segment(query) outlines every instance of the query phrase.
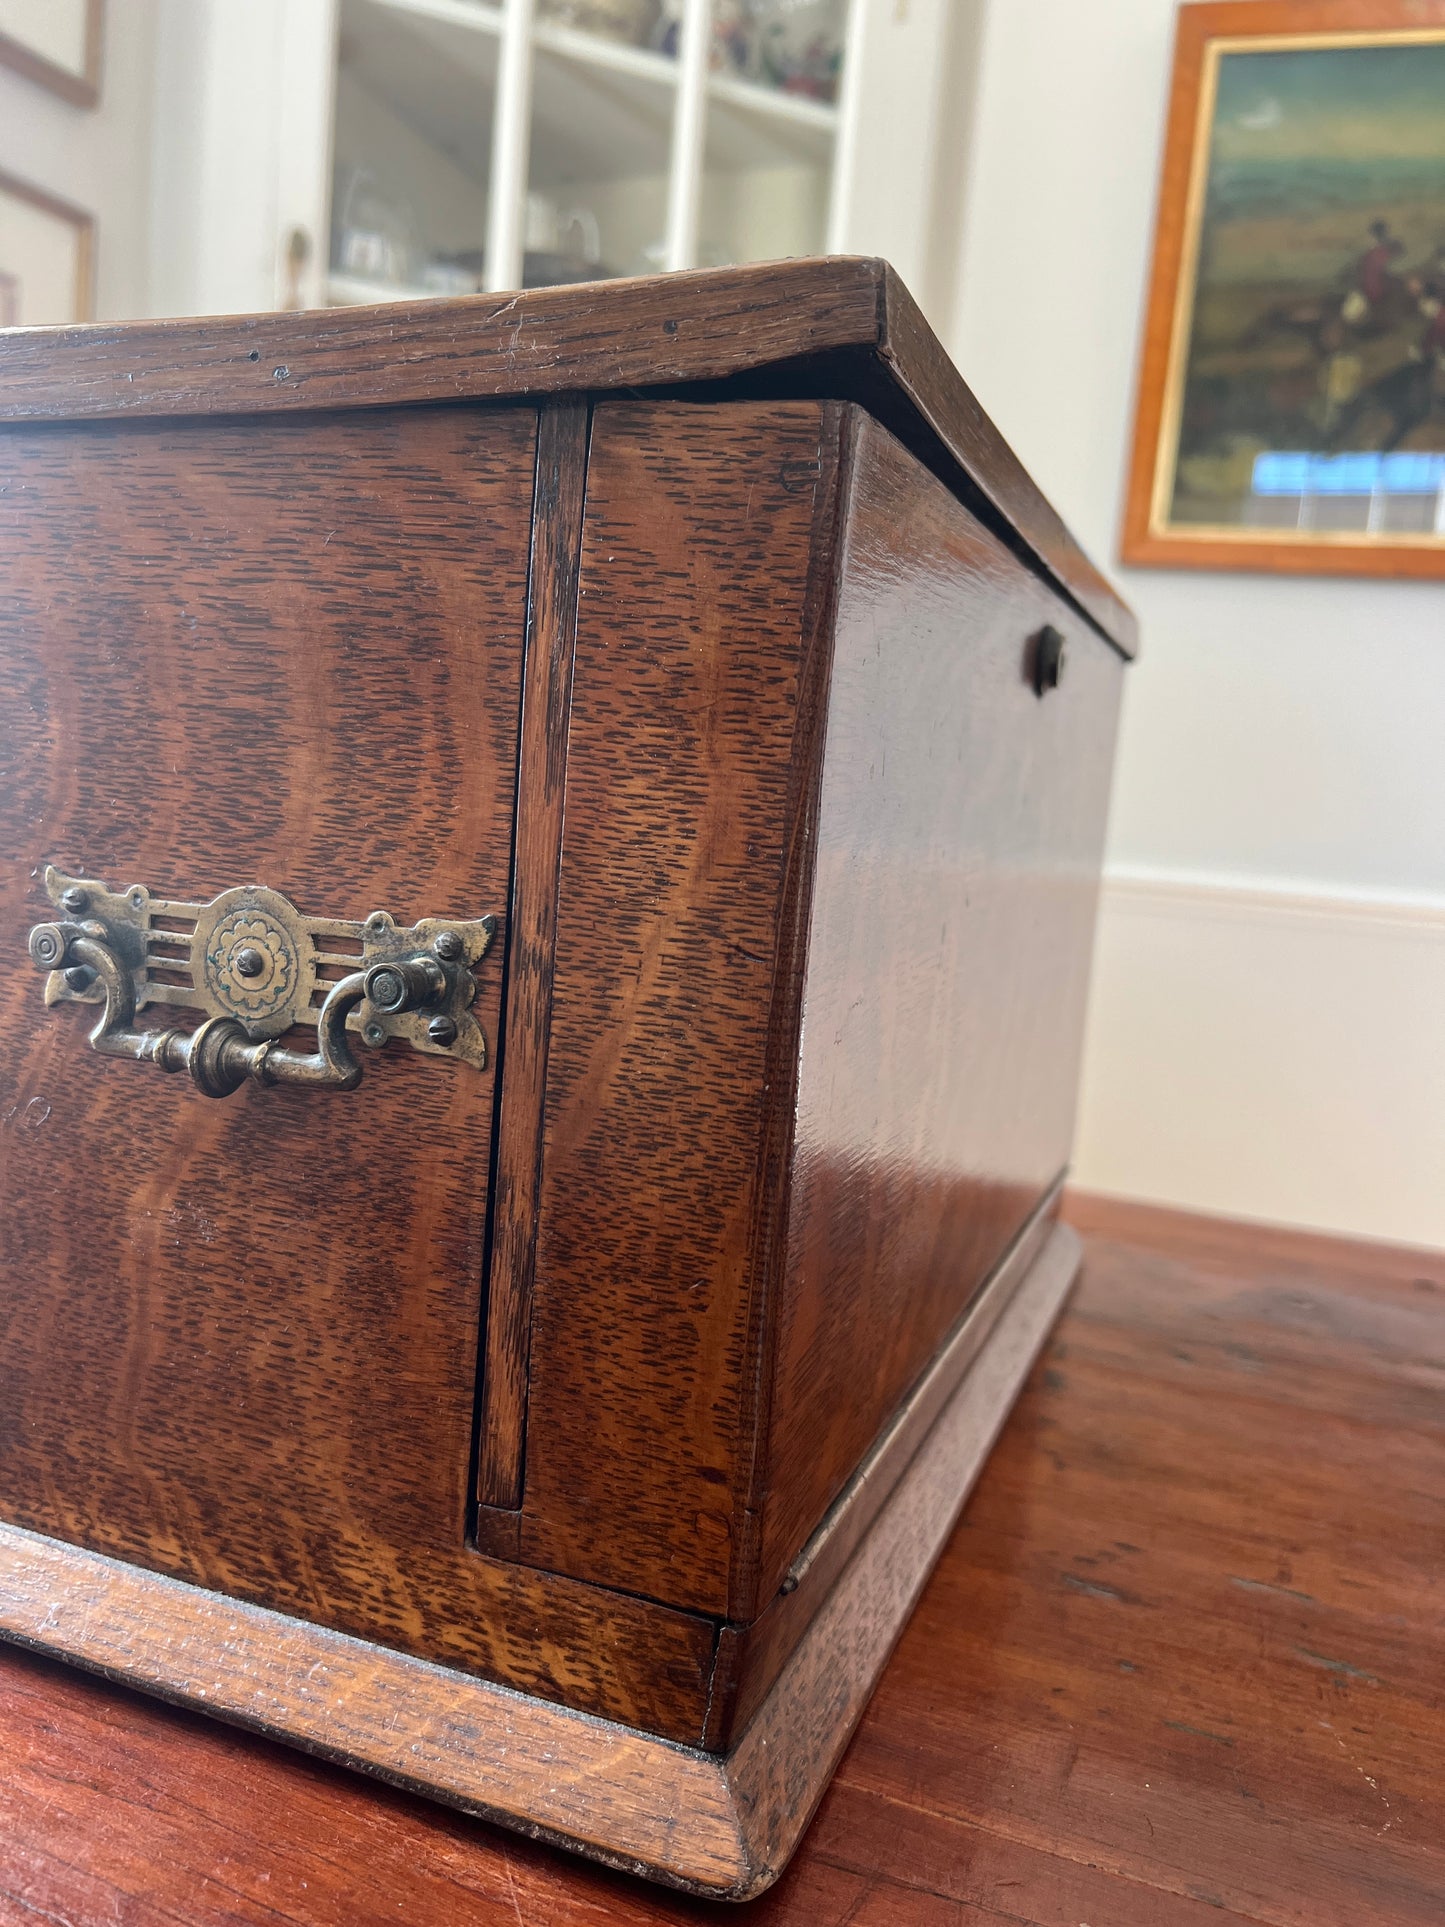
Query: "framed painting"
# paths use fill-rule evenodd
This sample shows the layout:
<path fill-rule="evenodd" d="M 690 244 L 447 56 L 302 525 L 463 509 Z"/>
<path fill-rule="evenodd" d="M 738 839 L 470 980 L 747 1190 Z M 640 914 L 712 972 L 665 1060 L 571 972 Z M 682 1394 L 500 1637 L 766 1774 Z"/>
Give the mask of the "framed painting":
<path fill-rule="evenodd" d="M 1395 576 L 1445 576 L 1445 0 L 1213 0 L 1181 7 L 1122 551 L 1124 561 L 1144 565 Z"/>
<path fill-rule="evenodd" d="M 82 209 L 13 176 L 0 171 L 0 327 L 79 322 L 93 318 L 95 224 L 93 218 Z"/>
<path fill-rule="evenodd" d="M 94 108 L 99 102 L 105 0 L 0 0 L 0 63 L 80 107 Z"/>

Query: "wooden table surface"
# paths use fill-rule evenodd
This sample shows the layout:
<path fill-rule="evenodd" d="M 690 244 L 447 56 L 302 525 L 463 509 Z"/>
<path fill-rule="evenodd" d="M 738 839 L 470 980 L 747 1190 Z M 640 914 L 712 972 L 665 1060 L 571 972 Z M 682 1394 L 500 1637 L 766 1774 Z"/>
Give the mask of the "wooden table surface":
<path fill-rule="evenodd" d="M 1445 1908 L 1445 1260 L 1077 1200 L 1071 1210 L 1089 1242 L 1085 1278 L 973 1498 L 793 1867 L 770 1895 L 744 1910 L 684 1901 L 15 1651 L 0 1648 L 0 1922 L 6 1927 L 250 1923 L 619 1924 L 730 1919 L 827 1927 L 963 1927 L 966 1922 L 1044 1927 L 1214 1927 L 1231 1919 L 1304 1927 L 1441 1927 Z"/>

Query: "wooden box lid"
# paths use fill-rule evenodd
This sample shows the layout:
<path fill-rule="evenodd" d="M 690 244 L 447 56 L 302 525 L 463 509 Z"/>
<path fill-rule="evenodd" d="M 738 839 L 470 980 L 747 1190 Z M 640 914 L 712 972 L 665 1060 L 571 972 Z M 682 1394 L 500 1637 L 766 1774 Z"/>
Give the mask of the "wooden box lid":
<path fill-rule="evenodd" d="M 1034 568 L 1048 574 L 1071 602 L 1126 656 L 1137 648 L 1133 615 L 1083 553 L 972 395 L 896 273 L 882 259 L 833 257 L 541 289 L 510 295 L 402 302 L 383 307 L 13 331 L 0 335 L 0 418 L 73 420 L 106 415 L 203 415 L 630 390 L 821 396 L 862 404 Z"/>

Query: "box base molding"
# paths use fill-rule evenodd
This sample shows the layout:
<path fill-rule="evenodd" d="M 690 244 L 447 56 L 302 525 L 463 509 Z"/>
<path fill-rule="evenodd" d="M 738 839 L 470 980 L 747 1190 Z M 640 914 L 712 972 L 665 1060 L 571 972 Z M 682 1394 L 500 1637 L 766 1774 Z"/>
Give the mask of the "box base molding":
<path fill-rule="evenodd" d="M 795 1847 L 1077 1272 L 1081 1248 L 1075 1232 L 1056 1224 L 976 1359 L 937 1419 L 773 1687 L 729 1755 L 704 1753 L 24 1530 L 0 1523 L 0 1637 L 77 1664 L 133 1688 L 192 1707 L 621 1869 L 712 1897 L 749 1899 L 773 1883 Z"/>
<path fill-rule="evenodd" d="M 897 1484 L 966 1375 L 986 1347 L 998 1321 L 1039 1256 L 1056 1223 L 1064 1182 L 1059 1176 L 973 1298 L 790 1567 L 777 1593 L 750 1622 L 725 1624 L 720 1635 L 703 1749 L 726 1753 L 748 1726 L 837 1582 L 892 1495 Z"/>

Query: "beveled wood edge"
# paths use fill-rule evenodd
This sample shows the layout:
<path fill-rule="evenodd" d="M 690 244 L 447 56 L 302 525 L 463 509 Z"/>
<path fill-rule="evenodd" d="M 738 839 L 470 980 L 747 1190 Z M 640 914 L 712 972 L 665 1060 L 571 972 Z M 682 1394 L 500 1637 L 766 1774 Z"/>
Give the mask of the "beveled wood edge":
<path fill-rule="evenodd" d="M 858 364 L 874 365 L 926 423 L 953 460 L 1082 611 L 1126 655 L 1135 651 L 1135 620 L 1067 531 L 967 387 L 896 273 L 880 258 L 836 256 L 720 268 L 495 295 L 406 301 L 370 307 L 0 331 L 0 420 L 78 420 L 109 416 L 189 415 L 521 397 L 728 381 L 734 377 L 835 363 L 826 398 L 870 404 Z"/>
<path fill-rule="evenodd" d="M 856 405 L 827 402 L 820 405 L 819 468 L 802 611 L 791 763 L 783 821 L 783 870 L 762 1082 L 763 1114 L 750 1206 L 744 1288 L 749 1302 L 738 1435 L 744 1443 L 735 1493 L 726 1619 L 747 1622 L 759 1612 L 762 1494 L 766 1474 L 778 1328 L 771 1314 L 782 1296 L 790 1257 L 789 1231 L 804 1000 L 836 637 L 836 619 L 854 485 L 861 413 Z M 721 1714 L 716 1651 L 707 1718 L 709 1724 Z M 713 1751 L 715 1735 L 705 1728 L 701 1743 Z"/>
<path fill-rule="evenodd" d="M 550 400 L 539 409 L 507 948 L 508 966 L 498 1027 L 498 1117 L 486 1277 L 476 1495 L 479 1506 L 514 1512 L 522 1500 L 531 1328 L 557 909 L 590 420 L 587 397 L 569 396 Z"/>
<path fill-rule="evenodd" d="M 870 1520 L 969 1367 L 975 1360 L 1015 1291 L 1035 1263 L 1063 1189 L 1062 1174 L 1053 1183 L 949 1332 L 934 1358 L 872 1446 L 790 1567 L 783 1588 L 790 1595 L 821 1571 L 835 1577 L 846 1560 L 839 1557 L 838 1546 L 856 1547 L 866 1527 L 859 1519 Z"/>
<path fill-rule="evenodd" d="M 705 1745 L 727 1744 L 734 1729 L 744 1728 L 907 1470 L 908 1465 L 984 1347 L 1021 1284 L 1039 1262 L 1057 1213 L 1064 1180 L 1060 1173 L 944 1339 L 938 1351 L 867 1452 L 789 1568 L 781 1588 L 750 1623 L 722 1627 Z"/>
<path fill-rule="evenodd" d="M 882 262 L 884 310 L 880 352 L 895 382 L 1004 520 L 1014 528 L 1098 629 L 1128 659 L 1138 653 L 1137 618 L 1086 555 L 989 418 L 934 333 L 898 273 Z M 980 462 L 976 450 L 981 442 L 989 444 L 988 459 Z"/>
<path fill-rule="evenodd" d="M 0 1522 L 0 1638 L 64 1659 L 132 1688 L 199 1710 L 537 1837 L 571 1846 L 620 1867 L 694 1881 L 706 1890 L 726 1891 L 742 1877 L 746 1861 L 720 1762 L 691 1749 L 264 1608 L 187 1584 Z M 686 1808 L 686 1839 L 670 1841 L 673 1814 Z"/>
<path fill-rule="evenodd" d="M 749 1898 L 765 1889 L 782 1871 L 818 1804 L 873 1689 L 1077 1275 L 1082 1254 L 1078 1236 L 1067 1226 L 1055 1225 L 1038 1259 L 1017 1291 L 987 1344 L 950 1401 L 757 1715 L 727 1758 L 726 1774 L 744 1822 L 752 1883 L 736 1898 Z"/>
<path fill-rule="evenodd" d="M 881 339 L 883 263 L 867 257 L 837 256 L 573 284 L 503 294 L 433 297 L 340 308 L 0 329 L 0 420 L 78 420 L 107 416 L 180 416 L 538 396 L 712 381 L 842 350 L 877 347 Z"/>
<path fill-rule="evenodd" d="M 1076 1272 L 1080 1245 L 1071 1229 L 1060 1225 L 746 1733 L 727 1757 L 711 1756 L 9 1525 L 0 1524 L 0 1638 L 67 1660 L 121 1683 L 197 1709 L 622 1869 L 716 1898 L 751 1899 L 777 1878 L 801 1836 L 1016 1394 L 1051 1327 Z"/>

